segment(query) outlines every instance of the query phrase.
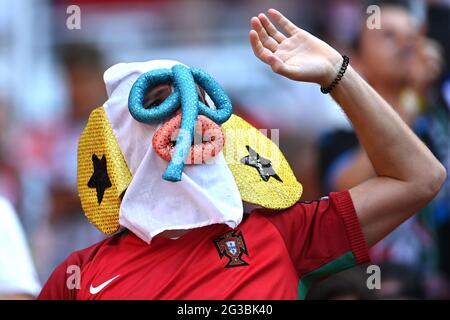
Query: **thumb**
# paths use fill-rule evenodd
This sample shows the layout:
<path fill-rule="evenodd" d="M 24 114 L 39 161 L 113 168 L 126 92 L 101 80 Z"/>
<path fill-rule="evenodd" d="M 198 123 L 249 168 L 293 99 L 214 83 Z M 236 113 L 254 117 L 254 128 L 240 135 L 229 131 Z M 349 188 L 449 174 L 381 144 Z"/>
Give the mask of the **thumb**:
<path fill-rule="evenodd" d="M 272 53 L 269 57 L 268 55 L 267 61 L 271 67 L 273 71 L 279 74 L 284 74 L 286 71 L 286 67 L 283 61 L 278 57 L 273 54 Z"/>

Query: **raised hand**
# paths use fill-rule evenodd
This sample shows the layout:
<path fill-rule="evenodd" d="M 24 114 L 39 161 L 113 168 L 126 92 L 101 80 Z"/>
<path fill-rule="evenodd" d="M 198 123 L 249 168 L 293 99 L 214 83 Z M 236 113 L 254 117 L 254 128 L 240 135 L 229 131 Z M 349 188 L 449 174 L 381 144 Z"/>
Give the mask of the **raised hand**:
<path fill-rule="evenodd" d="M 279 31 L 266 15 L 262 13 L 251 19 L 251 25 L 252 29 L 249 34 L 251 45 L 255 55 L 262 61 L 271 66 L 273 71 L 288 78 L 293 80 L 317 83 L 325 87 L 329 85 L 336 76 L 342 63 L 342 56 L 334 49 L 326 43 L 307 32 L 296 26 L 278 11 L 274 9 L 269 9 L 268 14 L 273 21 L 277 24 L 286 35 Z"/>

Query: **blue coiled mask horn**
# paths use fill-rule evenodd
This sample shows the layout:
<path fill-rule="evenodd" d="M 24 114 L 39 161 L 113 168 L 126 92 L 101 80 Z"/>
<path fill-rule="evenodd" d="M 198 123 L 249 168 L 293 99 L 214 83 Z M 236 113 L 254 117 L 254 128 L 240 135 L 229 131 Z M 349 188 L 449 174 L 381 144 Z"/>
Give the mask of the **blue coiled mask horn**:
<path fill-rule="evenodd" d="M 185 164 L 185 160 L 189 152 L 194 137 L 195 123 L 199 114 L 207 117 L 219 125 L 228 120 L 232 113 L 232 108 L 231 101 L 219 84 L 208 74 L 202 70 L 197 68 L 188 68 L 178 63 L 170 69 L 161 69 L 153 70 L 143 74 L 135 81 L 130 92 L 128 102 L 129 110 L 134 119 L 140 122 L 148 124 L 156 124 L 164 121 L 170 117 L 177 109 L 181 103 L 181 133 L 177 137 L 172 157 L 162 177 L 166 180 L 175 182 L 181 180 L 182 172 Z M 172 84 L 174 89 L 172 93 L 160 104 L 147 110 L 144 106 L 144 99 L 146 92 L 158 85 L 167 83 Z M 215 104 L 216 109 L 211 109 L 199 100 L 196 84 L 200 86 L 209 96 Z"/>

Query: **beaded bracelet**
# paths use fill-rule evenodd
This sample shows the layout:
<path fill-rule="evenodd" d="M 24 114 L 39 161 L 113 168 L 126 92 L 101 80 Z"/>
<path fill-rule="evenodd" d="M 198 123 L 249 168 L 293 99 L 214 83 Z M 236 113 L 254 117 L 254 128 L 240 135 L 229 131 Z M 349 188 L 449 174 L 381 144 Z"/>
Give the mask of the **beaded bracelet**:
<path fill-rule="evenodd" d="M 343 61 L 342 65 L 338 74 L 331 84 L 328 87 L 320 89 L 323 94 L 327 94 L 331 92 L 342 78 L 346 70 L 349 63 L 349 57 L 343 55 Z"/>

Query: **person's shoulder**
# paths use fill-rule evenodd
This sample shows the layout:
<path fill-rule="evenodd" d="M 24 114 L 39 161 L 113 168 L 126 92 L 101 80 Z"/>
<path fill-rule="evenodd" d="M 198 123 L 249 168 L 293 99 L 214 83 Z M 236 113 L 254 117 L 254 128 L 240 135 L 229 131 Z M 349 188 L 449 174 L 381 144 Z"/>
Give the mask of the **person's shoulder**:
<path fill-rule="evenodd" d="M 324 196 L 319 199 L 313 200 L 300 200 L 296 202 L 289 207 L 282 209 L 272 209 L 260 207 L 261 208 L 256 208 L 251 211 L 251 215 L 273 216 L 274 215 L 289 213 L 295 211 L 304 209 L 304 208 L 320 204 L 328 204 L 328 200 L 330 200 L 330 196 Z"/>
<path fill-rule="evenodd" d="M 328 195 L 314 200 L 304 200 L 298 201 L 291 206 L 280 210 L 263 208 L 254 209 L 249 216 L 253 219 L 264 219 L 274 223 L 274 222 L 291 223 L 295 221 L 301 222 L 305 219 L 310 219 L 314 217 L 317 212 L 325 213 L 338 210 L 336 207 L 336 203 L 343 192 L 342 193 L 336 192 L 332 192 Z"/>
<path fill-rule="evenodd" d="M 109 249 L 105 247 L 119 246 L 125 233 L 121 232 L 96 243 L 89 247 L 73 252 L 61 263 L 57 266 L 48 279 L 37 299 L 45 300 L 76 299 L 77 291 L 75 290 L 71 290 L 67 284 L 70 283 L 76 286 L 77 280 L 81 278 L 76 275 L 78 275 L 93 262 L 97 255 L 101 255 L 102 249 Z"/>
<path fill-rule="evenodd" d="M 125 230 L 104 239 L 86 248 L 72 252 L 65 260 L 65 264 L 72 264 L 80 266 L 83 266 L 94 258 L 102 248 L 115 246 L 119 245 L 121 239 L 127 235 L 127 231 Z"/>

